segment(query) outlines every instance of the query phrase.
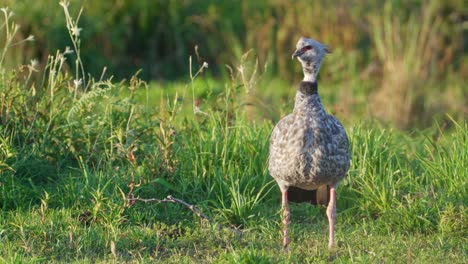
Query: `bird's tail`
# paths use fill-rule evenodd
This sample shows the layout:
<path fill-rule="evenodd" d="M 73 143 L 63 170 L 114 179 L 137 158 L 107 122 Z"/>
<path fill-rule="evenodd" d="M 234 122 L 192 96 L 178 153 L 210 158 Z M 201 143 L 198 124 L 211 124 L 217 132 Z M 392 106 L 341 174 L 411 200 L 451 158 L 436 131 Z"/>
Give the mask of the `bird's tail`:
<path fill-rule="evenodd" d="M 292 186 L 288 188 L 288 200 L 292 202 L 300 203 L 304 202 L 309 203 L 313 205 L 322 205 L 327 206 L 329 201 L 330 195 L 330 188 L 326 185 L 321 185 L 318 189 L 314 190 L 306 190 Z"/>

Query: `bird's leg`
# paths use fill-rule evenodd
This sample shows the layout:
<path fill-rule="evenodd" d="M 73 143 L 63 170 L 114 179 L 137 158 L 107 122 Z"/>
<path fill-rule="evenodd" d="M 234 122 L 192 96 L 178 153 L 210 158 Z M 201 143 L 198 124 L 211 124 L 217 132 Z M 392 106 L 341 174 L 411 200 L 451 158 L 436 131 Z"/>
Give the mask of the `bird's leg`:
<path fill-rule="evenodd" d="M 327 213 L 329 224 L 329 242 L 328 246 L 330 250 L 334 245 L 335 241 L 334 240 L 334 230 L 336 215 L 336 186 L 330 186 L 330 200 L 327 209 L 326 213 Z"/>
<path fill-rule="evenodd" d="M 290 210 L 288 205 L 288 201 L 287 190 L 282 191 L 282 199 L 283 219 L 283 223 L 284 227 L 283 234 L 283 246 L 286 251 L 288 251 L 289 240 L 288 231 L 288 227 L 290 220 Z"/>

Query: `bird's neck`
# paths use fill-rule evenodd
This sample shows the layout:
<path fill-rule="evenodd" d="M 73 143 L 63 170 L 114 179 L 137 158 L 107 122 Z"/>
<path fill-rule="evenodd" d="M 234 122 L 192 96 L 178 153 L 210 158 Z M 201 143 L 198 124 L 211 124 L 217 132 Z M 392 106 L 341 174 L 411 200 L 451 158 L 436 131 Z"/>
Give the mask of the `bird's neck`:
<path fill-rule="evenodd" d="M 318 93 L 318 86 L 317 82 L 302 81 L 299 86 L 298 91 L 299 91 L 305 95 L 319 94 Z"/>
<path fill-rule="evenodd" d="M 317 75 L 319 70 L 320 64 L 309 61 L 301 61 L 304 76 L 303 81 L 306 82 L 310 82 L 315 83 L 316 81 Z"/>
<path fill-rule="evenodd" d="M 296 94 L 294 110 L 295 113 L 310 114 L 316 115 L 324 112 L 323 106 L 321 102 L 320 98 L 318 94 L 318 86 L 317 82 L 312 82 L 302 81 L 299 86 L 298 90 Z"/>
<path fill-rule="evenodd" d="M 316 82 L 316 75 L 312 72 L 314 71 L 310 71 L 305 69 L 302 71 L 304 71 L 304 75 L 303 82 L 317 83 Z"/>

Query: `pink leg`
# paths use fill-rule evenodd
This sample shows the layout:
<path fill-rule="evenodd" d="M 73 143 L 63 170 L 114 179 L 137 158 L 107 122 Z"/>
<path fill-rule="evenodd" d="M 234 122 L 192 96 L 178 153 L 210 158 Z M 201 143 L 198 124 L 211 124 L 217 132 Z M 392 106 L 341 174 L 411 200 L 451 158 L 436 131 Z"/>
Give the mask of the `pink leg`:
<path fill-rule="evenodd" d="M 328 246 L 330 250 L 333 247 L 335 243 L 334 238 L 334 228 L 336 216 L 336 187 L 331 185 L 330 190 L 330 200 L 327 209 L 326 213 L 327 213 L 329 224 L 329 242 Z"/>
<path fill-rule="evenodd" d="M 282 192 L 282 198 L 283 218 L 283 223 L 284 227 L 283 234 L 283 246 L 286 251 L 288 251 L 289 240 L 288 233 L 288 227 L 290 220 L 290 210 L 288 204 L 287 190 L 283 191 Z"/>

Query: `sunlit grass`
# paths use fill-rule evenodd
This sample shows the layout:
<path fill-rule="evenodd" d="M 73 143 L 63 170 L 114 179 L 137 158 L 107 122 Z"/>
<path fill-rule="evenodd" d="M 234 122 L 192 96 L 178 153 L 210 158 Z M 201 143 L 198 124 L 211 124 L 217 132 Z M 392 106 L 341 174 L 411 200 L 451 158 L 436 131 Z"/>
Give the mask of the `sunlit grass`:
<path fill-rule="evenodd" d="M 449 120 L 450 128 L 436 127 L 410 134 L 367 121 L 345 122 L 352 145 L 352 165 L 348 177 L 338 188 L 338 204 L 337 249 L 329 251 L 325 242 L 327 223 L 324 208 L 292 204 L 291 250 L 289 254 L 282 251 L 280 240 L 280 192 L 266 170 L 269 136 L 276 118 L 290 111 L 292 104 L 290 91 L 280 90 L 281 84 L 273 84 L 256 103 L 262 118 L 249 116 L 245 93 L 261 94 L 262 81 L 245 90 L 245 78 L 221 81 L 194 74 L 187 81 L 168 85 L 148 84 L 135 77 L 125 82 L 88 78 L 86 88 L 74 81 L 83 77 L 81 72 L 70 75 L 65 66 L 68 62 L 65 49 L 50 56 L 42 82 L 31 84 L 29 77 L 22 80 L 14 69 L 2 71 L 0 81 L 0 262 L 90 262 L 241 263 L 376 262 L 467 262 L 467 216 L 466 169 L 468 165 L 468 124 L 464 121 Z M 203 220 L 179 204 L 130 203 L 128 197 L 130 193 L 136 197 L 160 199 L 172 195 L 194 205 L 210 218 L 211 222 Z M 327 107 L 340 100 L 334 98 L 332 87 L 325 85 L 324 102 Z M 190 70 L 193 74 L 203 67 L 202 63 Z"/>

